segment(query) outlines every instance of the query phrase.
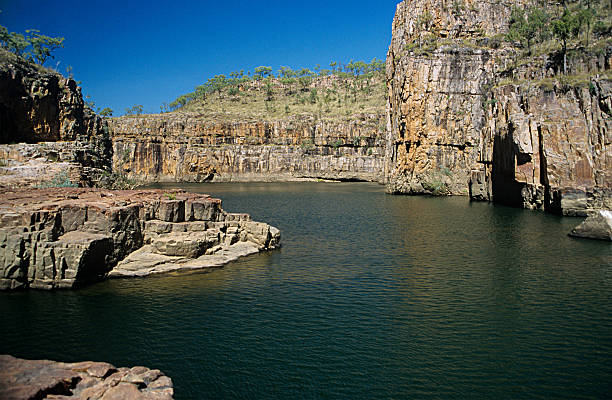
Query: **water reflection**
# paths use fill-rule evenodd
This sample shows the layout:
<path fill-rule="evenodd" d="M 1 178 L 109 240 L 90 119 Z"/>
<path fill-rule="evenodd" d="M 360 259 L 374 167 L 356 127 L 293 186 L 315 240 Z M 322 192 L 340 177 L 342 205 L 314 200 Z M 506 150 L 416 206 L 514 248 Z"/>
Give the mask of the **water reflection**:
<path fill-rule="evenodd" d="M 226 210 L 247 212 L 282 229 L 283 249 L 242 259 L 221 269 L 106 282 L 73 292 L 0 294 L 0 311 L 7 321 L 0 333 L 0 351 L 25 357 L 69 360 L 98 359 L 121 365 L 147 365 L 160 368 L 174 378 L 178 398 L 236 397 L 241 398 L 393 398 L 500 397 L 504 398 L 605 397 L 612 371 L 608 361 L 612 351 L 612 320 L 611 291 L 612 247 L 605 243 L 571 239 L 566 234 L 577 221 L 528 211 L 468 202 L 463 198 L 398 197 L 385 195 L 379 186 L 366 184 L 234 184 L 188 185 L 188 189 L 222 197 Z"/>

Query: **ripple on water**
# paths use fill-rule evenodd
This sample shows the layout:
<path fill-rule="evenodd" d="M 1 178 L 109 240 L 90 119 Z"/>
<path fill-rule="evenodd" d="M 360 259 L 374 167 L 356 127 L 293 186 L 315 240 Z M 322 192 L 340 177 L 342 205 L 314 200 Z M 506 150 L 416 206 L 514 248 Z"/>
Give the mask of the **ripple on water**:
<path fill-rule="evenodd" d="M 0 294 L 0 312 L 3 317 L 0 352 L 25 357 L 76 361 L 86 359 L 106 360 L 118 365 L 145 365 L 161 369 L 175 380 L 176 398 L 446 398 L 450 397 L 517 398 L 605 398 L 610 390 L 612 343 L 612 245 L 566 237 L 577 220 L 467 201 L 463 198 L 387 197 L 379 186 L 367 184 L 216 184 L 187 187 L 223 198 L 225 210 L 250 212 L 255 219 L 267 221 L 283 230 L 283 249 L 250 257 L 213 271 L 174 274 L 143 279 L 107 281 L 78 291 L 45 293 L 37 292 Z"/>

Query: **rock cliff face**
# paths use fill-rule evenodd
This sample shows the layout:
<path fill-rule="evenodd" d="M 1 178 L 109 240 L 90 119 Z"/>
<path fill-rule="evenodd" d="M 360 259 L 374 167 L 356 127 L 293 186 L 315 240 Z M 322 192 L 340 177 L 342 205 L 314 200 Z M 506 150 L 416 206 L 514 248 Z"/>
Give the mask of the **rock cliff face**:
<path fill-rule="evenodd" d="M 79 87 L 73 79 L 66 78 L 55 72 L 26 62 L 0 48 L 0 145 L 0 159 L 3 166 L 26 168 L 23 164 L 36 157 L 42 163 L 66 162 L 72 168 L 80 169 L 80 175 L 87 176 L 92 169 L 110 170 L 112 149 L 108 127 L 104 121 L 85 106 Z M 15 181 L 22 179 L 16 171 L 4 170 L 2 175 L 16 175 Z M 43 142 L 61 142 L 61 145 L 44 144 Z M 27 147 L 14 143 L 29 143 Z"/>
<path fill-rule="evenodd" d="M 121 399 L 128 400 L 145 399 L 172 400 L 174 392 L 172 380 L 160 371 L 140 366 L 129 368 L 125 367 L 117 368 L 110 364 L 102 362 L 91 362 L 65 363 L 46 360 L 30 360 L 20 359 L 7 355 L 0 355 L 0 398 L 7 400 L 46 399 Z"/>
<path fill-rule="evenodd" d="M 220 181 L 271 181 L 316 178 L 351 180 L 379 181 L 382 180 L 384 115 L 365 115 L 359 120 L 344 123 L 318 122 L 308 119 L 295 119 L 272 122 L 208 122 L 193 114 L 172 113 L 168 114 L 116 118 L 109 121 L 113 133 L 114 167 L 125 172 L 131 177 L 145 181 L 180 181 L 195 182 L 211 180 Z"/>
<path fill-rule="evenodd" d="M 70 288 L 112 277 L 140 276 L 182 269 L 193 269 L 222 265 L 241 256 L 277 247 L 280 240 L 280 231 L 266 224 L 252 221 L 247 214 L 229 214 L 221 209 L 221 201 L 208 196 L 176 191 L 165 192 L 157 190 L 133 191 L 113 191 L 71 188 L 53 188 L 6 191 L 0 195 L 0 289 L 36 288 L 41 289 Z"/>
<path fill-rule="evenodd" d="M 393 36 L 387 59 L 387 76 L 389 92 L 388 127 L 384 170 L 388 191 L 394 193 L 460 194 L 526 208 L 543 209 L 568 215 L 584 215 L 588 209 L 612 206 L 611 135 L 610 80 L 605 75 L 595 76 L 610 69 L 611 51 L 574 67 L 595 75 L 587 85 L 576 87 L 542 84 L 556 72 L 553 65 L 539 70 L 513 66 L 516 50 L 495 43 L 495 36 L 506 32 L 512 5 L 526 5 L 528 1 L 507 3 L 470 1 L 416 0 L 399 3 L 393 26 Z M 509 78 L 522 84 L 504 84 L 503 78 Z"/>

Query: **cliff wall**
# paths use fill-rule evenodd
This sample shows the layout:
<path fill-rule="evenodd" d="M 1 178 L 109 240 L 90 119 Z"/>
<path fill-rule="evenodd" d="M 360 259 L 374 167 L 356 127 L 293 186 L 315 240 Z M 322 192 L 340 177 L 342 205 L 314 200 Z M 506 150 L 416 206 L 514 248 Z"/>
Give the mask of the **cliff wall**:
<path fill-rule="evenodd" d="M 93 113 L 84 103 L 80 89 L 73 79 L 64 77 L 56 72 L 27 62 L 0 48 L 0 186 L 18 186 L 27 183 L 38 183 L 42 180 L 51 178 L 49 171 L 65 170 L 82 184 L 92 183 L 88 177 L 96 170 L 110 170 L 112 148 L 108 127 L 105 121 Z M 36 160 L 33 166 L 31 160 Z"/>
<path fill-rule="evenodd" d="M 388 127 L 384 170 L 387 189 L 391 193 L 470 195 L 473 199 L 487 200 L 534 209 L 544 209 L 569 215 L 584 214 L 589 208 L 610 207 L 612 182 L 610 174 L 611 141 L 610 84 L 611 48 L 598 55 L 574 62 L 569 73 L 591 74 L 587 82 L 558 84 L 553 78 L 558 72 L 558 66 L 546 59 L 517 66 L 518 49 L 500 44 L 499 39 L 507 30 L 512 5 L 529 5 L 527 0 L 509 3 L 469 1 L 417 0 L 399 3 L 393 26 L 393 35 L 387 58 L 388 104 Z"/>
<path fill-rule="evenodd" d="M 131 177 L 144 181 L 277 181 L 319 178 L 328 179 L 378 181 L 382 179 L 384 123 L 384 115 L 362 115 L 360 119 L 348 122 L 327 122 L 306 118 L 295 118 L 279 121 L 211 122 L 189 113 L 172 113 L 165 114 L 115 118 L 109 122 L 112 131 L 114 168 L 121 170 Z"/>

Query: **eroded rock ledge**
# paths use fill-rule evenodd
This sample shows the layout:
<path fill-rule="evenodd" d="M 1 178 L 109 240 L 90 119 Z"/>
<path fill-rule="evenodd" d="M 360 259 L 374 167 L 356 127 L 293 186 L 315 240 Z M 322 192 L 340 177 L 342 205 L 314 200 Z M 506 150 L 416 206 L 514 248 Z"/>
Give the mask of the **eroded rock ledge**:
<path fill-rule="evenodd" d="M 7 355 L 0 355 L 0 398 L 7 400 L 46 399 L 63 399 L 67 398 L 90 399 L 124 399 L 128 400 L 143 399 L 169 400 L 173 398 L 173 385 L 171 379 L 158 370 L 139 366 L 131 368 L 117 368 L 110 364 L 102 362 L 93 362 L 65 363 L 46 360 L 28 360 L 20 359 Z"/>
<path fill-rule="evenodd" d="M 186 269 L 195 269 L 219 266 L 245 255 L 276 248 L 280 245 L 280 231 L 264 223 L 252 221 L 249 215 L 228 213 L 221 208 L 221 200 L 205 195 L 176 190 L 167 191 L 155 190 L 114 191 L 97 189 L 67 188 L 50 188 L 6 191 L 0 195 L 0 289 L 34 288 L 39 289 L 71 288 L 113 277 L 133 277 Z"/>

